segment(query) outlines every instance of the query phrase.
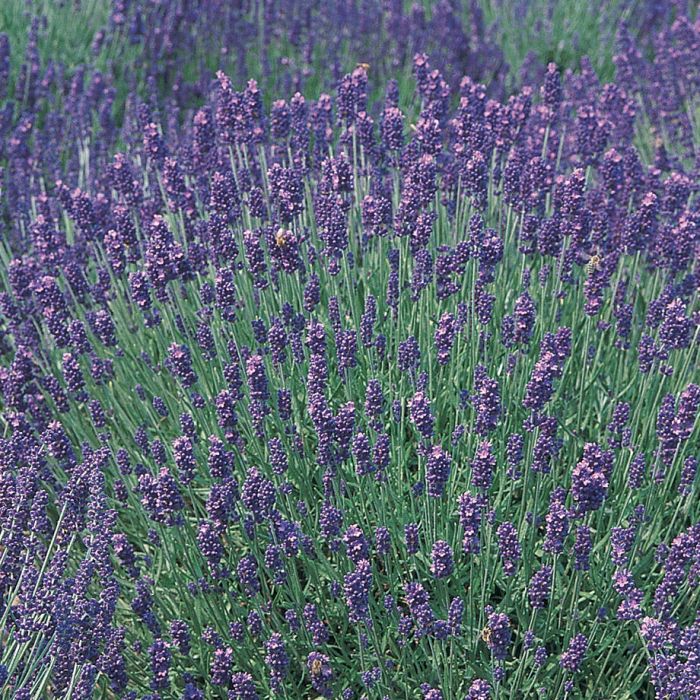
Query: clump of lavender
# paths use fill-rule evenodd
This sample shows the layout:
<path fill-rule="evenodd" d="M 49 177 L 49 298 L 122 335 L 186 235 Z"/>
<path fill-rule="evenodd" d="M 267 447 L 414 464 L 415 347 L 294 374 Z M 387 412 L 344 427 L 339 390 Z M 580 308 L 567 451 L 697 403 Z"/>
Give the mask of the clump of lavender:
<path fill-rule="evenodd" d="M 51 49 L 63 8 L 29 8 L 26 43 L 0 33 L 0 154 L 3 236 L 0 282 L 0 617 L 0 695 L 203 699 L 210 689 L 233 700 L 273 696 L 485 698 L 584 693 L 689 698 L 697 694 L 698 525 L 694 524 L 700 390 L 693 380 L 697 362 L 697 134 L 692 121 L 699 25 L 680 3 L 670 11 L 628 13 L 615 38 L 609 74 L 599 80 L 597 56 L 570 69 L 527 59 L 519 76 L 506 73 L 503 55 L 476 2 L 459 10 L 447 1 L 405 10 L 400 3 L 266 3 L 262 9 L 235 4 L 133 2 L 112 4 L 82 66 L 63 66 Z M 194 68 L 190 56 L 206 67 L 205 45 L 222 65 L 214 76 Z M 537 28 L 546 41 L 557 33 L 555 8 Z M 604 7 L 597 21 L 614 27 L 619 10 Z M 507 30 L 510 9 L 493 10 Z"/>

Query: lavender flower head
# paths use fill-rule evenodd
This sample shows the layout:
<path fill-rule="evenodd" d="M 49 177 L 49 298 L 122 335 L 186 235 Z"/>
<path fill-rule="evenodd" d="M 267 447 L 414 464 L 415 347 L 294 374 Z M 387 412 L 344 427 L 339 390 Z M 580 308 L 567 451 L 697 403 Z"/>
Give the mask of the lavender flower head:
<path fill-rule="evenodd" d="M 562 669 L 572 673 L 578 671 L 585 656 L 588 646 L 588 640 L 584 634 L 576 634 L 570 641 L 565 651 L 560 655 L 559 662 Z"/>
<path fill-rule="evenodd" d="M 486 625 L 481 634 L 483 640 L 492 654 L 494 659 L 498 661 L 502 661 L 507 657 L 511 641 L 512 633 L 510 625 L 510 620 L 506 614 L 495 612 L 491 607 L 486 607 L 487 620 Z"/>
<path fill-rule="evenodd" d="M 443 496 L 446 485 L 450 475 L 451 467 L 451 458 L 441 447 L 436 445 L 431 449 L 426 466 L 426 475 L 427 491 L 428 495 L 434 498 L 439 498 Z"/>

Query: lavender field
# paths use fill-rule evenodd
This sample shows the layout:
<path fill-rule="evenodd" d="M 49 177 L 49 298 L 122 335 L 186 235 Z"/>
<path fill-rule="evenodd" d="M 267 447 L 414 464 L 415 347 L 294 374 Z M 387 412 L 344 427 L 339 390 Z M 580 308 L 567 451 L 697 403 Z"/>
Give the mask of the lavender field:
<path fill-rule="evenodd" d="M 696 3 L 556 0 L 0 0 L 0 699 L 5 700 L 562 700 L 699 700 L 700 687 L 700 14 Z"/>

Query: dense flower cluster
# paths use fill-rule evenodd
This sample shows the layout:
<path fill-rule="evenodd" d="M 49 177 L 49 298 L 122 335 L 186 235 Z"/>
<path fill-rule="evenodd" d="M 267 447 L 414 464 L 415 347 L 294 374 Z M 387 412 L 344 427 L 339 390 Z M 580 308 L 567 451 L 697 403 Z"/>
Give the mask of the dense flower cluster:
<path fill-rule="evenodd" d="M 475 2 L 468 31 L 451 1 L 404 14 L 401 3 L 343 3 L 350 47 L 364 46 L 377 63 L 410 67 L 411 80 L 376 85 L 365 62 L 337 71 L 335 90 L 312 99 L 291 67 L 269 107 L 257 82 L 221 71 L 190 84 L 171 51 L 200 45 L 187 32 L 188 19 L 211 22 L 212 40 L 231 40 L 246 71 L 246 50 L 260 39 L 265 62 L 275 54 L 282 19 L 307 68 L 314 62 L 314 36 L 338 34 L 314 3 L 263 3 L 256 21 L 214 2 L 199 15 L 186 3 L 113 2 L 109 28 L 96 42 L 95 53 L 124 33 L 154 62 L 146 99 L 130 98 L 118 129 L 111 77 L 82 70 L 67 83 L 55 64 L 43 65 L 33 24 L 13 97 L 0 113 L 3 242 L 0 246 L 0 696 L 5 697 L 111 697 L 133 700 L 294 697 L 375 698 L 616 697 L 634 687 L 677 700 L 698 697 L 700 534 L 697 488 L 700 398 L 698 379 L 700 208 L 696 113 L 700 28 L 680 7 L 652 19 L 665 27 L 643 53 L 623 24 L 617 33 L 615 82 L 601 85 L 589 61 L 565 75 L 552 63 L 505 97 L 505 77 L 480 85 L 501 63 Z M 9 41 L 0 34 L 0 89 L 10 71 Z M 387 52 L 365 40 L 374 24 L 392 38 Z M 156 19 L 163 28 L 157 40 L 148 33 Z M 326 46 L 336 69 L 342 54 Z M 241 27 L 241 38 L 218 33 Z"/>

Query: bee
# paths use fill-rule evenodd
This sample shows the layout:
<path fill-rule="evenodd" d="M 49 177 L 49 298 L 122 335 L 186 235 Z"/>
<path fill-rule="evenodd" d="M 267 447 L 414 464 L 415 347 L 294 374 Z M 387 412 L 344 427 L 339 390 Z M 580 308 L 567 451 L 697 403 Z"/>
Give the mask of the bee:
<path fill-rule="evenodd" d="M 585 268 L 586 275 L 589 276 L 593 273 L 601 270 L 602 260 L 602 256 L 598 252 L 594 252 L 586 261 Z"/>
<path fill-rule="evenodd" d="M 322 661 L 319 659 L 313 659 L 310 670 L 312 676 L 318 676 L 322 671 Z"/>
<path fill-rule="evenodd" d="M 599 271 L 601 268 L 601 260 L 600 255 L 594 254 L 586 264 L 586 271 L 589 276 L 593 271 Z"/>
<path fill-rule="evenodd" d="M 492 631 L 490 627 L 486 626 L 487 627 L 484 627 L 480 634 L 482 640 L 488 645 L 489 645 L 491 641 Z"/>
<path fill-rule="evenodd" d="M 276 234 L 275 239 L 276 243 L 278 247 L 284 247 L 286 244 L 286 238 L 287 240 L 286 231 L 281 227 Z"/>
<path fill-rule="evenodd" d="M 369 71 L 370 66 L 368 63 L 358 62 L 356 66 L 356 68 L 360 68 L 364 70 L 365 72 Z"/>

